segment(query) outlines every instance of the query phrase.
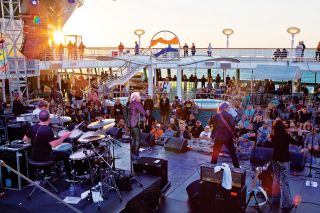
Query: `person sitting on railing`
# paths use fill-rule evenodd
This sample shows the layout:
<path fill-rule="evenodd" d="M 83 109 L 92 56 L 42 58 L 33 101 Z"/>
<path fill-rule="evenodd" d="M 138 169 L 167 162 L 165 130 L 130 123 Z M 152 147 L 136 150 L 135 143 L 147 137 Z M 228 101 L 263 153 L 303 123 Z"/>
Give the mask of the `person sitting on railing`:
<path fill-rule="evenodd" d="M 284 48 L 283 48 L 281 53 L 280 56 L 281 61 L 282 60 L 286 60 L 288 56 L 288 51 Z"/>
<path fill-rule="evenodd" d="M 274 52 L 273 56 L 274 55 L 273 59 L 275 60 L 273 61 L 277 61 L 281 54 L 281 52 L 279 48 Z"/>

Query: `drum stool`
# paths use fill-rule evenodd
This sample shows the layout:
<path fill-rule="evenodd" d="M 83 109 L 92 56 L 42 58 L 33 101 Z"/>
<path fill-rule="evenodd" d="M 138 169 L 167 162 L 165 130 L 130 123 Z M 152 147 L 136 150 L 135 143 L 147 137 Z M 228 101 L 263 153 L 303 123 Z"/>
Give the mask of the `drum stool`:
<path fill-rule="evenodd" d="M 36 181 L 38 181 L 40 186 L 41 186 L 44 188 L 47 183 L 53 191 L 57 193 L 60 192 L 50 183 L 49 178 L 51 177 L 46 176 L 46 174 L 45 170 L 51 170 L 51 168 L 54 163 L 55 162 L 51 161 L 40 162 L 29 159 L 28 162 L 29 166 L 35 168 L 36 170 L 36 177 L 37 177 Z M 37 188 L 37 186 L 34 186 L 33 190 L 31 192 L 28 196 L 27 199 L 31 199 L 32 194 L 34 193 Z"/>

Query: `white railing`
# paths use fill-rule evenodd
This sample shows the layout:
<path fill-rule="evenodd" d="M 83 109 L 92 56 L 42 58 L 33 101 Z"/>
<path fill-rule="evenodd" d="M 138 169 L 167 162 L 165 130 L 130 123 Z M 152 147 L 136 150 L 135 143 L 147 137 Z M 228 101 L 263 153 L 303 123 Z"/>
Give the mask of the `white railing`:
<path fill-rule="evenodd" d="M 66 48 L 62 51 L 56 50 L 54 49 L 46 52 L 43 60 L 48 61 L 71 60 L 94 59 L 98 56 L 118 57 L 120 54 L 117 47 L 90 47 L 83 50 L 84 51 L 76 50 L 68 51 Z M 276 48 L 213 48 L 212 51 L 212 56 L 215 58 L 220 57 L 237 58 L 243 60 L 271 60 L 273 59 Z M 316 49 L 309 48 L 304 51 L 304 56 L 305 60 L 310 61 L 315 61 L 315 57 Z M 206 48 L 197 48 L 195 55 L 198 56 L 206 56 L 208 55 L 207 51 L 209 50 Z M 134 48 L 126 48 L 122 54 L 134 55 Z M 150 54 L 149 48 L 140 48 L 140 55 L 146 55 Z M 295 58 L 295 49 L 288 49 L 288 58 Z M 179 53 L 180 57 L 184 57 L 184 50 L 180 49 Z M 192 56 L 190 48 L 187 56 Z M 157 48 L 152 50 L 153 53 L 157 52 Z"/>

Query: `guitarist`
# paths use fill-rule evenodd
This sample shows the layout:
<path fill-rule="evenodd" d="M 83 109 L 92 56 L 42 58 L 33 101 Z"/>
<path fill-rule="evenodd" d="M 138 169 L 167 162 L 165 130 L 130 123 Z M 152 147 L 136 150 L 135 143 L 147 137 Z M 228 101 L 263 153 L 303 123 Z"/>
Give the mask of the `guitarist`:
<path fill-rule="evenodd" d="M 227 147 L 229 151 L 232 158 L 233 164 L 235 168 L 240 168 L 233 140 L 235 133 L 235 123 L 231 114 L 228 113 L 228 111 L 229 105 L 225 102 L 219 106 L 219 113 L 215 114 L 212 119 L 214 128 L 214 130 L 212 133 L 211 137 L 215 142 L 214 141 L 213 152 L 211 162 L 212 164 L 216 164 L 219 156 L 220 150 L 223 144 Z"/>

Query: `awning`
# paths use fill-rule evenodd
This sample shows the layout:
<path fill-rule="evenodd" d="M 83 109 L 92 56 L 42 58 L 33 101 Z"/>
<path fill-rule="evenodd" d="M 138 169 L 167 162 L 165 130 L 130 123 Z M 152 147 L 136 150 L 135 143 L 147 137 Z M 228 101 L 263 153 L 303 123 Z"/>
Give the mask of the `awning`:
<path fill-rule="evenodd" d="M 257 65 L 256 69 L 253 70 L 253 79 L 256 80 L 272 79 L 274 81 L 280 81 L 297 80 L 301 78 L 301 71 L 299 67 L 297 66 L 290 66 L 272 65 Z"/>

